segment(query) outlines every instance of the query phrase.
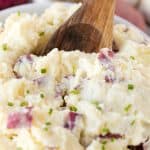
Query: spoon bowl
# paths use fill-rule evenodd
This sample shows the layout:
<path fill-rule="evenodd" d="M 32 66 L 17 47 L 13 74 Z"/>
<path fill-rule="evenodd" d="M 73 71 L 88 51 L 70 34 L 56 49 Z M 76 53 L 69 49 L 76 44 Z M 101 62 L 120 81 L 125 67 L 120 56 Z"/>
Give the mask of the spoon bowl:
<path fill-rule="evenodd" d="M 50 50 L 54 48 L 58 48 L 61 50 L 65 50 L 69 51 L 70 50 L 74 50 L 78 49 L 82 51 L 90 53 L 91 52 L 98 52 L 100 48 L 102 48 L 106 47 L 110 48 L 112 47 L 113 31 L 113 21 L 115 6 L 115 0 L 109 0 L 108 2 L 105 0 L 83 0 L 82 6 L 59 28 L 49 40 L 49 41 L 46 47 L 40 52 L 37 54 L 40 55 L 47 54 Z"/>

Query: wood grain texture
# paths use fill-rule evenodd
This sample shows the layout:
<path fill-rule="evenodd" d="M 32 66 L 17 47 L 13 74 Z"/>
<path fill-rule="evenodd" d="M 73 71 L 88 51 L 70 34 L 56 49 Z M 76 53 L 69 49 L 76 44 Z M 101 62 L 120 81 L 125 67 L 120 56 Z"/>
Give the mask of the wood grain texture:
<path fill-rule="evenodd" d="M 89 52 L 98 52 L 100 48 L 102 48 L 106 47 L 110 48 L 112 47 L 113 31 L 113 20 L 115 5 L 115 0 L 83 0 L 83 3 L 81 7 L 75 12 L 73 16 L 70 17 L 68 21 L 64 24 L 57 30 L 49 41 L 44 51 L 44 52 L 48 53 L 45 50 L 49 51 L 54 48 L 58 48 L 61 50 L 66 50 L 66 51 L 78 49 L 82 51 Z"/>

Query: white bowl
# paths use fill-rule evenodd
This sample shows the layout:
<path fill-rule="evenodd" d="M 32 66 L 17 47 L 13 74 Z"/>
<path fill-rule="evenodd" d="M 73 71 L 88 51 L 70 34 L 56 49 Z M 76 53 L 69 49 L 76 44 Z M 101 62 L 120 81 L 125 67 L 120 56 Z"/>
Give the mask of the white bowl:
<path fill-rule="evenodd" d="M 19 6 L 13 7 L 0 11 L 0 21 L 2 22 L 12 13 L 19 11 L 23 12 L 34 13 L 41 14 L 46 8 L 50 7 L 51 4 L 55 2 L 46 2 L 44 3 L 33 3 L 21 5 Z M 138 28 L 129 22 L 124 19 L 120 18 L 122 17 L 115 16 L 115 20 L 114 18 L 115 23 L 120 24 L 124 24 L 128 26 L 132 26 L 136 31 L 141 33 L 147 41 L 150 41 L 150 37 L 146 34 L 143 32 Z M 73 4 L 68 2 L 67 2 L 63 2 L 69 7 L 69 5 Z"/>

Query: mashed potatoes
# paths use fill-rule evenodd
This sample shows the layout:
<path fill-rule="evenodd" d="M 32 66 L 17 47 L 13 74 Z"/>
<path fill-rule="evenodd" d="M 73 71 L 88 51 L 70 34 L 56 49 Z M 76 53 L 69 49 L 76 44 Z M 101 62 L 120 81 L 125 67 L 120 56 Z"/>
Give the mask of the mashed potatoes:
<path fill-rule="evenodd" d="M 150 46 L 140 33 L 136 32 L 132 29 L 123 25 L 115 25 L 114 30 L 114 45 L 113 50 L 105 48 L 98 53 L 88 54 L 78 51 L 65 52 L 54 48 L 47 56 L 39 57 L 33 54 L 33 52 L 42 50 L 52 33 L 80 6 L 75 4 L 69 7 L 62 4 L 54 4 L 40 16 L 32 15 L 18 12 L 8 17 L 4 25 L 1 29 L 0 38 L 0 150 L 129 150 L 141 148 L 141 149 L 150 150 L 149 140 L 150 136 Z"/>

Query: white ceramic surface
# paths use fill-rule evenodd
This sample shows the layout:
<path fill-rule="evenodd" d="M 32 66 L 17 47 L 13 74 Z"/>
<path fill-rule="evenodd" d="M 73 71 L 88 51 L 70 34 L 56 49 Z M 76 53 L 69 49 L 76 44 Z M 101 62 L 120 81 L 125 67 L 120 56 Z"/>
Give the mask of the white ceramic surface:
<path fill-rule="evenodd" d="M 2 23 L 5 19 L 6 18 L 12 13 L 19 11 L 23 12 L 34 13 L 41 14 L 44 10 L 45 9 L 49 7 L 50 7 L 51 4 L 55 2 L 46 2 L 44 3 L 34 3 L 26 4 L 10 8 L 0 11 L 0 20 Z M 127 21 L 117 16 L 116 15 L 114 20 L 116 24 L 117 23 L 126 24 L 127 26 L 131 26 L 136 30 L 142 34 L 145 38 L 146 40 L 150 41 L 150 40 L 149 36 L 140 30 L 135 26 Z M 65 2 L 67 3 L 64 3 L 68 6 L 72 3 Z"/>

